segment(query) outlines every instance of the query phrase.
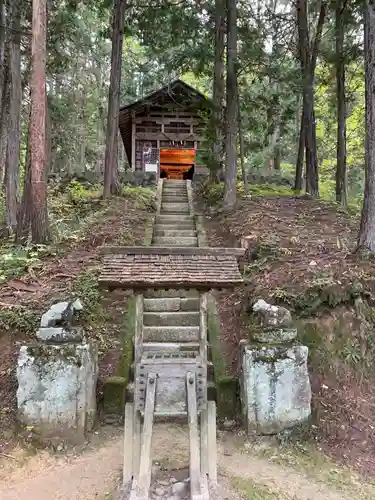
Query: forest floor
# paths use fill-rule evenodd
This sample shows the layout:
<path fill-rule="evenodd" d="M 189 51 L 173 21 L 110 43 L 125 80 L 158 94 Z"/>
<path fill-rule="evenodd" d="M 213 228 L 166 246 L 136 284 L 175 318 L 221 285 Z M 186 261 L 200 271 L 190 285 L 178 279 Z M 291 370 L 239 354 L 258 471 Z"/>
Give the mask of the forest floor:
<path fill-rule="evenodd" d="M 241 197 L 235 211 L 229 215 L 222 212 L 219 205 L 212 201 L 212 193 L 205 191 L 205 226 L 210 246 L 239 247 L 243 237 L 249 236 L 252 243 L 249 258 L 244 262 L 245 285 L 230 293 L 217 293 L 217 305 L 221 321 L 221 334 L 232 372 L 238 372 L 239 340 L 249 338 L 253 317 L 250 310 L 258 298 L 290 308 L 296 320 L 300 341 L 309 347 L 310 373 L 313 391 L 313 425 L 307 437 L 316 446 L 339 462 L 350 466 L 369 477 L 375 477 L 375 402 L 373 365 L 375 358 L 374 348 L 375 260 L 354 253 L 359 226 L 358 214 L 344 212 L 335 204 L 303 197 L 279 196 L 277 188 L 257 186 L 252 197 Z M 366 310 L 366 318 L 359 316 L 355 306 L 357 298 Z M 263 191 L 260 197 L 257 191 Z"/>
<path fill-rule="evenodd" d="M 99 346 L 99 395 L 103 376 L 114 374 L 120 352 L 117 326 L 125 321 L 127 292 L 109 293 L 99 289 L 97 283 L 100 260 L 98 249 L 103 244 L 118 244 L 131 245 L 142 244 L 145 224 L 154 211 L 153 191 L 146 189 L 128 188 L 125 197 L 112 198 L 109 202 L 102 201 L 90 191 L 80 193 L 79 200 L 73 197 L 74 204 L 69 207 L 69 200 L 63 195 L 54 202 L 55 211 L 60 210 L 59 220 L 63 222 L 64 237 L 47 247 L 34 247 L 27 255 L 19 254 L 20 250 L 10 245 L 0 246 L 0 453 L 6 453 L 14 447 L 21 438 L 23 445 L 32 447 L 32 434 L 19 434 L 16 424 L 16 366 L 20 344 L 35 342 L 35 334 L 41 315 L 55 302 L 71 299 L 78 296 L 84 304 L 84 319 L 86 333 L 97 341 Z"/>

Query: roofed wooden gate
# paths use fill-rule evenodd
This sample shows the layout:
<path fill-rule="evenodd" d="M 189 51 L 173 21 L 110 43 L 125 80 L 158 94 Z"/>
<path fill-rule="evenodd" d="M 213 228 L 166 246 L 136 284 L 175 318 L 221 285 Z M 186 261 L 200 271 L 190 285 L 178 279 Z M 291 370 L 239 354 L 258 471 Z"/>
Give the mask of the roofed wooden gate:
<path fill-rule="evenodd" d="M 210 500 L 210 486 L 217 482 L 216 463 L 216 404 L 208 392 L 213 383 L 207 331 L 207 292 L 212 289 L 221 289 L 240 285 L 243 280 L 238 268 L 237 260 L 243 253 L 244 249 L 238 249 L 198 247 L 198 240 L 189 181 L 160 181 L 159 186 L 161 197 L 155 222 L 151 247 L 102 247 L 103 263 L 98 283 L 108 288 L 132 288 L 136 295 L 136 318 L 133 342 L 134 348 L 133 370 L 134 379 L 127 392 L 133 396 L 126 404 L 125 415 L 125 447 L 123 481 L 129 488 L 127 497 L 131 500 L 148 500 L 151 478 L 151 441 L 154 416 L 173 418 L 187 417 L 189 426 L 190 463 L 190 500 Z"/>

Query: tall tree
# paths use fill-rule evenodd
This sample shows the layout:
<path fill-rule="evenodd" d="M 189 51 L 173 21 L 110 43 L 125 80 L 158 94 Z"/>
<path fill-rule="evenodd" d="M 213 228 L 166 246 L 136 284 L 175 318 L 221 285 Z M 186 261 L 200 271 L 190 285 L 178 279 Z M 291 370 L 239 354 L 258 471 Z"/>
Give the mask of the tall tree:
<path fill-rule="evenodd" d="M 0 4 L 0 77 L 0 185 L 2 182 L 5 169 L 6 152 L 7 148 L 8 132 L 8 118 L 10 95 L 10 87 L 9 83 L 10 77 L 10 66 L 9 49 L 11 33 L 9 22 L 10 17 L 9 12 L 6 8 L 6 1 L 2 0 Z"/>
<path fill-rule="evenodd" d="M 337 104 L 337 155 L 336 178 L 336 201 L 345 206 L 347 205 L 347 176 L 346 153 L 346 106 L 345 83 L 345 66 L 344 43 L 344 35 L 345 31 L 344 20 L 344 11 L 346 4 L 346 0 L 337 0 L 335 15 L 336 62 L 336 82 Z"/>
<path fill-rule="evenodd" d="M 223 150 L 222 146 L 223 140 L 222 134 L 223 130 L 223 108 L 225 91 L 224 68 L 225 36 L 225 4 L 224 0 L 215 0 L 215 55 L 214 66 L 213 89 L 213 100 L 214 108 L 212 116 L 213 116 L 213 127 L 214 137 L 212 149 L 213 156 L 216 166 L 219 170 L 222 165 L 222 158 Z"/>
<path fill-rule="evenodd" d="M 107 128 L 106 140 L 105 161 L 104 182 L 103 197 L 106 198 L 117 191 L 117 179 L 118 165 L 117 144 L 119 120 L 120 94 L 121 76 L 122 56 L 125 4 L 125 0 L 114 0 L 113 12 L 112 35 L 112 44 L 111 67 L 110 83 L 108 103 Z"/>
<path fill-rule="evenodd" d="M 47 203 L 46 166 L 46 95 L 45 82 L 46 60 L 46 23 L 47 19 L 46 4 L 46 0 L 33 0 L 32 7 L 32 51 L 31 74 L 31 89 L 30 144 L 31 166 L 31 205 L 32 209 L 31 222 L 31 231 L 32 241 L 36 243 L 46 243 L 49 238 Z"/>
<path fill-rule="evenodd" d="M 11 36 L 9 48 L 10 88 L 9 122 L 7 143 L 5 187 L 6 211 L 6 221 L 8 230 L 13 233 L 17 224 L 17 213 L 18 209 L 20 158 L 20 128 L 21 106 L 22 95 L 21 74 L 21 37 L 20 33 L 21 25 L 21 0 L 14 0 L 11 5 L 10 10 L 11 20 Z"/>
<path fill-rule="evenodd" d="M 226 156 L 225 177 L 224 206 L 226 210 L 230 210 L 234 208 L 236 201 L 236 180 L 237 158 L 237 132 L 238 128 L 237 115 L 237 19 L 237 4 L 236 0 L 227 0 L 227 76 L 226 87 L 227 101 L 225 121 L 226 131 Z"/>
<path fill-rule="evenodd" d="M 238 130 L 239 142 L 240 160 L 242 180 L 244 185 L 244 190 L 245 194 L 248 194 L 249 189 L 246 169 L 245 166 L 244 138 L 242 121 L 239 90 L 237 87 L 237 110 Z"/>
<path fill-rule="evenodd" d="M 365 112 L 366 116 L 365 139 L 365 186 L 364 197 L 358 243 L 358 248 L 362 250 L 368 250 L 375 253 L 375 3 L 371 0 L 366 0 L 364 10 L 364 42 L 365 64 Z"/>
<path fill-rule="evenodd" d="M 306 191 L 314 196 L 319 196 L 319 183 L 316 138 L 315 114 L 314 109 L 314 88 L 315 70 L 325 17 L 327 9 L 327 3 L 323 0 L 320 3 L 319 14 L 316 29 L 315 38 L 310 41 L 308 21 L 308 4 L 307 0 L 297 0 L 297 17 L 300 59 L 303 84 L 303 112 L 302 112 L 304 127 L 303 133 L 304 133 L 306 156 Z"/>
<path fill-rule="evenodd" d="M 305 155 L 305 136 L 304 134 L 305 128 L 303 112 L 303 105 L 300 114 L 299 130 L 298 143 L 298 150 L 297 154 L 295 174 L 294 189 L 298 192 L 302 190 L 303 182 L 303 170 Z"/>
<path fill-rule="evenodd" d="M 30 105 L 29 114 L 28 132 L 27 135 L 26 152 L 24 176 L 22 199 L 17 219 L 17 225 L 15 237 L 15 242 L 18 244 L 26 244 L 29 236 L 32 212 L 31 173 L 31 154 L 30 150 L 31 130 L 31 107 Z"/>

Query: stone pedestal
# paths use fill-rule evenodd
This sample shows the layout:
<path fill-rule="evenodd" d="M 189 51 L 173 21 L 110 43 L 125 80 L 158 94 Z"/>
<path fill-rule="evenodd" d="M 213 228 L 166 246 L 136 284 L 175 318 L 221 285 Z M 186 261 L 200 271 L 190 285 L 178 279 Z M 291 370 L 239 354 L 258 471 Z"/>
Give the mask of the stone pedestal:
<path fill-rule="evenodd" d="M 251 343 L 242 343 L 241 350 L 242 371 L 241 378 L 241 389 L 242 411 L 246 428 L 249 433 L 256 432 L 262 434 L 275 434 L 283 430 L 302 423 L 308 419 L 311 413 L 311 389 L 307 365 L 308 347 L 296 345 L 297 330 L 293 327 L 291 313 L 285 308 L 271 305 L 260 298 L 253 307 L 253 311 L 261 315 L 261 325 L 253 330 Z"/>
<path fill-rule="evenodd" d="M 262 434 L 275 434 L 285 429 L 290 428 L 307 420 L 311 412 L 311 392 L 307 364 L 308 348 L 303 346 L 275 347 L 256 345 L 243 346 L 242 353 L 242 366 L 241 391 L 242 407 L 246 428 L 249 433 L 256 432 Z"/>
<path fill-rule="evenodd" d="M 85 440 L 85 432 L 91 430 L 94 424 L 96 415 L 96 386 L 98 374 L 98 356 L 97 347 L 91 341 L 77 344 L 72 343 L 57 345 L 45 344 L 21 347 L 18 360 L 17 373 L 18 384 L 17 397 L 19 420 L 26 426 L 31 426 L 36 434 L 42 438 L 54 439 L 62 439 L 77 443 Z"/>

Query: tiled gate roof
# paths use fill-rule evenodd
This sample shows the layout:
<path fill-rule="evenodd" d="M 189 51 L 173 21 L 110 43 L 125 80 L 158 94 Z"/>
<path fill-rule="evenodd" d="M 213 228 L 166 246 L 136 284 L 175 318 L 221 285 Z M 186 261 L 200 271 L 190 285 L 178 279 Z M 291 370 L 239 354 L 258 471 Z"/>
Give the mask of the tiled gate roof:
<path fill-rule="evenodd" d="M 101 251 L 103 255 L 103 263 L 99 283 L 108 288 L 191 288 L 204 289 L 233 287 L 242 284 L 243 280 L 238 268 L 237 257 L 243 255 L 244 249 L 173 247 L 168 248 L 146 247 L 104 247 Z"/>

